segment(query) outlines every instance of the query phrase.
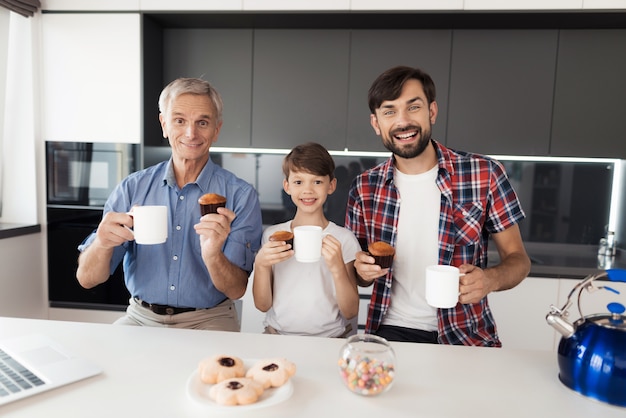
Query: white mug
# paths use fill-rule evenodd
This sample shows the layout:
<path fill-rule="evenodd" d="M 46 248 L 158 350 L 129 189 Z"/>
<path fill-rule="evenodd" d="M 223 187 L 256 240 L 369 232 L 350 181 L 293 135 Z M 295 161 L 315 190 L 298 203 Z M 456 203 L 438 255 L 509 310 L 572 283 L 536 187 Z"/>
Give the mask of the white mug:
<path fill-rule="evenodd" d="M 294 243 L 293 247 L 295 252 L 295 257 L 297 261 L 305 263 L 317 262 L 321 259 L 322 236 L 322 228 L 318 226 L 306 225 L 308 226 L 299 226 L 294 228 Z"/>
<path fill-rule="evenodd" d="M 147 206 L 134 206 L 130 214 L 133 216 L 133 233 L 137 244 L 151 245 L 164 243 L 166 241 L 168 232 L 168 212 L 166 206 Z"/>
<path fill-rule="evenodd" d="M 438 308 L 452 308 L 458 303 L 459 289 L 459 280 L 462 275 L 457 267 L 445 265 L 431 265 L 426 268 L 425 291 L 426 300 L 429 305 Z"/>

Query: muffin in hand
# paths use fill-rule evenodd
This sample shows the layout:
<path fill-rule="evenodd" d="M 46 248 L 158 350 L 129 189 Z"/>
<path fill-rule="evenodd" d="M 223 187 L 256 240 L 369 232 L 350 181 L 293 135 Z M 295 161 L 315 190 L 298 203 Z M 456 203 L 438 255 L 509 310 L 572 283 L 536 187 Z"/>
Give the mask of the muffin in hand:
<path fill-rule="evenodd" d="M 211 213 L 217 213 L 217 209 L 220 207 L 225 207 L 226 203 L 226 198 L 220 195 L 212 193 L 208 193 L 201 196 L 198 201 L 200 208 L 201 216 Z"/>
<path fill-rule="evenodd" d="M 395 248 L 389 244 L 381 241 L 377 241 L 368 245 L 368 251 L 371 256 L 375 258 L 375 264 L 380 265 L 383 269 L 392 267 L 393 259 L 395 255 Z"/>
<path fill-rule="evenodd" d="M 293 249 L 294 239 L 294 234 L 290 231 L 280 230 L 282 231 L 277 231 L 274 233 L 269 237 L 269 241 L 284 241 L 288 244 L 290 244 L 292 249 Z"/>

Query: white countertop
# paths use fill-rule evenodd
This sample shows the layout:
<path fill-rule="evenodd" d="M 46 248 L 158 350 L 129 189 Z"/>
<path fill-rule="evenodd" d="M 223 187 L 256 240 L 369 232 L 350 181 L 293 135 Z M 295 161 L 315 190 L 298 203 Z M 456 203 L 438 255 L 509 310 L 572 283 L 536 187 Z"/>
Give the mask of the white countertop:
<path fill-rule="evenodd" d="M 125 417 L 129 416 L 162 417 L 248 416 L 261 417 L 318 417 L 331 416 L 358 417 L 525 417 L 625 417 L 626 409 L 598 402 L 573 392 L 559 382 L 556 353 L 549 351 L 531 351 L 402 343 L 392 343 L 397 358 L 395 383 L 389 391 L 376 397 L 362 397 L 347 391 L 338 376 L 337 361 L 344 340 L 336 339 L 152 328 L 8 318 L 0 318 L 0 337 L 43 332 L 73 351 L 99 364 L 105 371 L 101 375 L 0 407 L 1 417 Z M 294 389 L 292 396 L 279 404 L 249 411 L 233 409 L 218 413 L 193 401 L 187 396 L 186 383 L 201 359 L 214 354 L 229 354 L 248 359 L 282 356 L 296 363 L 297 371 L 292 381 Z"/>

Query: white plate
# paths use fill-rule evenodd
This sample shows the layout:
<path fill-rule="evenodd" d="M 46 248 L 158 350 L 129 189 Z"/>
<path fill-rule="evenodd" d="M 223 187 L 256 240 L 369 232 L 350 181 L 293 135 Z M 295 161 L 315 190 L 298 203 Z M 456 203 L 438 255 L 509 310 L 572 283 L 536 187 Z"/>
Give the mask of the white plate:
<path fill-rule="evenodd" d="M 218 404 L 209 397 L 209 390 L 214 385 L 203 383 L 200 379 L 198 371 L 196 369 L 190 376 L 187 381 L 187 393 L 190 398 L 199 404 L 212 410 L 227 411 L 238 411 L 263 408 L 271 406 L 282 402 L 290 398 L 293 392 L 293 386 L 291 377 L 284 385 L 277 388 L 271 388 L 264 390 L 257 402 L 251 404 L 245 405 L 226 406 Z M 247 371 L 256 361 L 254 360 L 243 360 Z"/>

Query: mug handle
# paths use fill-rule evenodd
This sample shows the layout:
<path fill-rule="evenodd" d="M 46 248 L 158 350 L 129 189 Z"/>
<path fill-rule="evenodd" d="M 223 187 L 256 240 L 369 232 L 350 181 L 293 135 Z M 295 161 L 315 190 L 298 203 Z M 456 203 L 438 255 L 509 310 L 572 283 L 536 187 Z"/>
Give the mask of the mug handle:
<path fill-rule="evenodd" d="M 124 227 L 125 228 L 133 234 L 133 238 L 134 236 L 134 230 L 129 227 L 125 225 L 123 225 Z M 133 213 L 132 208 L 130 211 L 126 212 L 126 214 L 132 217 L 133 217 Z"/>

